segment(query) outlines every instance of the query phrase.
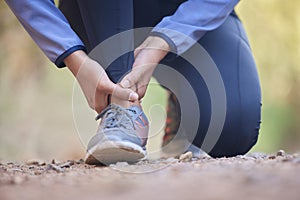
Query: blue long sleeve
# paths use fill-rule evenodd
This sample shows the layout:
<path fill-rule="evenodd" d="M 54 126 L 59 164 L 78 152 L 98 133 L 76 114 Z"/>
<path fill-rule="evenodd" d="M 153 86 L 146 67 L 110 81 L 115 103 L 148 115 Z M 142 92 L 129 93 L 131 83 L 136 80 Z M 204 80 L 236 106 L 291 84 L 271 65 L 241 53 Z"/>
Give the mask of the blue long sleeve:
<path fill-rule="evenodd" d="M 77 50 L 86 50 L 82 42 L 75 32 L 73 31 L 68 22 L 64 16 L 56 6 L 53 0 L 5 0 L 8 5 L 29 34 L 50 60 L 55 63 L 59 67 L 65 66 L 63 62 L 64 58 L 73 52 Z"/>
<path fill-rule="evenodd" d="M 156 25 L 152 31 L 151 35 L 159 36 L 166 40 L 170 44 L 171 50 L 179 55 L 183 53 L 187 50 L 193 45 L 208 31 L 214 30 L 224 23 L 224 22 L 239 1 L 240 0 L 188 0 L 180 5 L 176 12 L 171 16 L 164 17 L 161 22 Z"/>
<path fill-rule="evenodd" d="M 7 3 L 24 27 L 34 40 L 47 56 L 50 60 L 60 67 L 64 66 L 63 59 L 74 51 L 80 49 L 84 50 L 84 46 L 82 42 L 72 29 L 64 16 L 55 5 L 53 0 L 6 0 Z M 157 35 L 165 39 L 170 45 L 173 51 L 180 55 L 188 49 L 194 44 L 208 31 L 216 29 L 224 22 L 239 0 L 188 0 L 180 5 L 176 12 L 171 16 L 166 17 L 152 30 L 152 35 Z"/>

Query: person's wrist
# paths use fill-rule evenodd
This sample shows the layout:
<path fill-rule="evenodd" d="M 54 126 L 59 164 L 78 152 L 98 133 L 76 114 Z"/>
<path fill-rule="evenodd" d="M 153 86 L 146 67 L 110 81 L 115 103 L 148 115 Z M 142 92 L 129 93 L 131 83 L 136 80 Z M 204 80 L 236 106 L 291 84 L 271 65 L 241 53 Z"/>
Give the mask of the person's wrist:
<path fill-rule="evenodd" d="M 168 53 L 170 51 L 170 47 L 168 43 L 163 39 L 159 37 L 153 36 L 149 36 L 135 51 L 135 62 L 133 66 L 134 67 L 139 65 L 152 64 L 158 64 Z"/>
<path fill-rule="evenodd" d="M 84 61 L 88 58 L 87 54 L 83 51 L 81 50 L 77 50 L 72 53 L 64 59 L 64 62 L 73 74 L 76 75 L 78 72 L 80 67 Z"/>
<path fill-rule="evenodd" d="M 148 48 L 157 49 L 157 50 L 169 52 L 170 51 L 170 47 L 169 45 L 163 38 L 155 36 L 149 36 L 145 41 L 145 47 Z"/>

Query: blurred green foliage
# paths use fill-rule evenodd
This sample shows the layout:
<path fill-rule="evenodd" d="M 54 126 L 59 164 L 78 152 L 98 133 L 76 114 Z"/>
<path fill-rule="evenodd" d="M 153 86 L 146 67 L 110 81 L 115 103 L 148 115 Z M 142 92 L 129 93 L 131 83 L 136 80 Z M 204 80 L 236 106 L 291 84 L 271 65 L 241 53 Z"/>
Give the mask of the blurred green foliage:
<path fill-rule="evenodd" d="M 28 36 L 7 7 L 4 1 L 0 1 L 0 142 L 0 160 L 25 159 L 34 157 L 48 159 L 55 157 L 59 159 L 82 157 L 84 151 L 84 147 L 76 134 L 74 126 L 72 108 L 72 95 L 74 79 L 67 70 L 57 70 L 45 57 Z M 300 69 L 299 65 L 300 49 L 300 14 L 298 10 L 300 6 L 300 1 L 294 0 L 287 1 L 273 0 L 243 0 L 238 5 L 237 12 L 245 26 L 257 64 L 261 81 L 263 93 L 263 108 L 261 132 L 258 143 L 252 151 L 273 152 L 280 148 L 290 151 L 299 151 L 300 137 L 300 95 L 299 91 L 300 81 Z M 144 102 L 149 107 L 154 103 L 158 103 L 165 107 L 166 101 L 166 93 L 153 82 Z M 156 139 L 156 144 L 160 142 Z"/>
<path fill-rule="evenodd" d="M 257 64 L 261 80 L 263 95 L 263 103 L 262 124 L 261 133 L 258 144 L 254 150 L 271 152 L 279 148 L 283 148 L 292 151 L 298 151 L 300 142 L 299 126 L 300 116 L 300 95 L 299 91 L 300 81 L 300 69 L 299 65 L 300 49 L 300 14 L 299 9 L 300 5 L 300 1 L 293 0 L 284 2 L 277 0 L 267 0 L 263 1 L 255 0 L 245 0 L 240 2 L 237 9 L 247 31 Z"/>

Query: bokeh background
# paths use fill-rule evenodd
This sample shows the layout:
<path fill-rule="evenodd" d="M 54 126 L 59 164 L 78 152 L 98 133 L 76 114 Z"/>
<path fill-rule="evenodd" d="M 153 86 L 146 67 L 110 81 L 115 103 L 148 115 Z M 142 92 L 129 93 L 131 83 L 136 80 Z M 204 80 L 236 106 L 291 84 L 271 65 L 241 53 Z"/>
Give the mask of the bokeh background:
<path fill-rule="evenodd" d="M 97 125 L 93 118 L 95 114 L 88 107 L 70 72 L 66 69 L 58 69 L 51 63 L 47 59 L 36 46 L 8 8 L 4 1 L 0 1 L 0 161 L 7 161 L 35 159 L 49 160 L 53 158 L 60 159 L 77 159 L 84 156 L 86 142 L 94 134 Z M 282 148 L 288 152 L 300 152 L 300 68 L 299 64 L 300 52 L 300 1 L 294 0 L 285 1 L 283 4 L 281 0 L 242 0 L 236 9 L 247 31 L 257 64 L 261 81 L 263 96 L 262 126 L 258 143 L 251 151 L 270 153 Z M 149 149 L 159 148 L 165 114 L 162 112 L 166 104 L 166 94 L 153 80 L 144 102 L 148 110 L 153 105 L 161 105 L 151 108 L 155 111 L 148 114 L 156 128 L 151 132 L 160 133 L 151 139 Z"/>

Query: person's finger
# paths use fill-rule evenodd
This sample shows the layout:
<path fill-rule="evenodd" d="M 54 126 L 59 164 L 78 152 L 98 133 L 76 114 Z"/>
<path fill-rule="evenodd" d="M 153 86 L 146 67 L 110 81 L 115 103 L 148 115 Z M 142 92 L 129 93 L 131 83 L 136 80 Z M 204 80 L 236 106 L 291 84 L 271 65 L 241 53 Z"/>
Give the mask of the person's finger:
<path fill-rule="evenodd" d="M 129 88 L 133 90 L 136 90 L 136 87 L 135 87 L 137 84 L 139 80 L 137 76 L 136 75 L 135 71 L 132 71 L 124 77 L 119 84 L 124 88 Z"/>
<path fill-rule="evenodd" d="M 139 97 L 139 100 L 141 100 L 145 95 L 148 85 L 149 84 L 139 84 L 138 86 L 137 84 L 137 89 L 135 90 Z"/>
<path fill-rule="evenodd" d="M 125 77 L 120 83 L 121 87 L 126 88 L 130 88 L 132 84 L 130 83 L 129 79 Z"/>
<path fill-rule="evenodd" d="M 111 95 L 116 98 L 118 98 L 122 100 L 137 101 L 139 98 L 138 94 L 132 90 L 127 88 L 124 88 L 120 87 L 122 86 L 116 85 Z"/>
<path fill-rule="evenodd" d="M 112 96 L 113 97 L 123 100 L 136 101 L 140 98 L 139 97 L 137 93 L 132 90 L 128 88 L 124 88 L 117 84 L 112 83 L 108 85 L 110 91 L 109 92 Z"/>

